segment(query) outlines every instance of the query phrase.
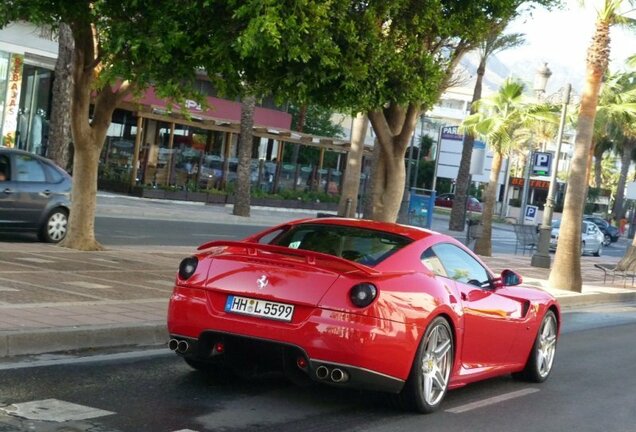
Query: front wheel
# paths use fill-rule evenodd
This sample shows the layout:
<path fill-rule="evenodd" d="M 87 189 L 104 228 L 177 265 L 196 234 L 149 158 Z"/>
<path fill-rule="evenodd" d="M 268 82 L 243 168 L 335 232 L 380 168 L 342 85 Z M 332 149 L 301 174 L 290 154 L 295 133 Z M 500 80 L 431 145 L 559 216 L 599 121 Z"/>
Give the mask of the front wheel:
<path fill-rule="evenodd" d="M 404 388 L 398 397 L 402 405 L 421 413 L 430 413 L 438 409 L 448 389 L 454 354 L 454 341 L 450 326 L 445 318 L 437 317 L 429 325 L 419 346 L 409 378 L 406 383 Z"/>
<path fill-rule="evenodd" d="M 604 246 L 606 247 L 610 245 L 612 241 L 612 239 L 610 235 L 609 234 L 605 234 L 604 236 L 603 245 Z"/>
<path fill-rule="evenodd" d="M 548 311 L 543 318 L 540 328 L 530 354 L 530 356 L 523 371 L 513 376 L 529 381 L 539 383 L 544 382 L 548 377 L 552 369 L 556 351 L 557 337 L 557 329 L 558 329 L 556 317 L 553 311 Z"/>
<path fill-rule="evenodd" d="M 593 255 L 597 257 L 600 257 L 602 254 L 603 248 L 603 244 L 600 244 L 597 250 Z"/>

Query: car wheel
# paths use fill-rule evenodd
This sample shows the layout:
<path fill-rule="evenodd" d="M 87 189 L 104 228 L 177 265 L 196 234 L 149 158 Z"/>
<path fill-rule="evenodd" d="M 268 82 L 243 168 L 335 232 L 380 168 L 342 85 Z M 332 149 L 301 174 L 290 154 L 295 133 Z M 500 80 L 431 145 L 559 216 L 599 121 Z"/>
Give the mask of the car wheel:
<path fill-rule="evenodd" d="M 437 316 L 429 325 L 419 345 L 409 378 L 406 383 L 404 388 L 398 397 L 402 406 L 423 413 L 430 413 L 438 409 L 448 389 L 454 354 L 454 343 L 452 331 L 446 319 Z"/>
<path fill-rule="evenodd" d="M 603 245 L 604 246 L 606 247 L 610 245 L 612 241 L 612 239 L 610 235 L 609 234 L 605 234 L 604 236 Z"/>
<path fill-rule="evenodd" d="M 61 208 L 56 208 L 49 214 L 41 228 L 38 236 L 41 241 L 51 243 L 57 243 L 64 239 L 67 233 L 68 227 L 68 210 Z"/>
<path fill-rule="evenodd" d="M 597 257 L 600 257 L 602 254 L 602 252 L 604 244 L 602 244 L 604 243 L 600 244 L 597 250 L 593 255 Z"/>
<path fill-rule="evenodd" d="M 585 255 L 585 241 L 582 241 L 581 244 L 581 249 L 580 253 L 582 257 L 583 256 Z"/>
<path fill-rule="evenodd" d="M 548 377 L 552 369 L 556 351 L 557 337 L 557 322 L 556 317 L 553 311 L 548 311 L 545 315 L 543 319 L 533 346 L 529 358 L 523 371 L 512 375 L 516 378 L 538 383 L 544 382 Z"/>

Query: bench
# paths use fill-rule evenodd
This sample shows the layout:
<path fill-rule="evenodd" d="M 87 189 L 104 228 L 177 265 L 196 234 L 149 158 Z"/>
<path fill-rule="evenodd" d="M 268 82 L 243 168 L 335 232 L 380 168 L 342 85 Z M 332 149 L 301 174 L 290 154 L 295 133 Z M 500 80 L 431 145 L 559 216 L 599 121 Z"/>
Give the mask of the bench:
<path fill-rule="evenodd" d="M 517 254 L 518 249 L 521 248 L 524 256 L 526 251 L 531 251 L 537 248 L 539 234 L 538 234 L 536 225 L 513 224 L 513 226 L 516 238 L 515 250 L 515 254 Z"/>
<path fill-rule="evenodd" d="M 601 270 L 604 274 L 604 278 L 603 283 L 606 283 L 607 277 L 610 276 L 612 277 L 612 285 L 614 282 L 616 277 L 622 277 L 624 281 L 624 288 L 626 285 L 627 278 L 631 278 L 633 288 L 636 276 L 636 272 L 633 272 L 621 270 L 617 270 L 617 264 L 594 264 L 594 268 L 595 267 Z"/>

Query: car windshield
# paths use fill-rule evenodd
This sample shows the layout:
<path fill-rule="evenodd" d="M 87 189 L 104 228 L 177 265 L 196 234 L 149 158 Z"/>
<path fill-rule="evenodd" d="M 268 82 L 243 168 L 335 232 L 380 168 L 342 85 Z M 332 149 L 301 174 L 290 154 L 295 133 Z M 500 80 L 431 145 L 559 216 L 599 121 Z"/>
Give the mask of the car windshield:
<path fill-rule="evenodd" d="M 412 242 L 411 239 L 398 235 L 380 231 L 356 227 L 321 224 L 300 224 L 282 233 L 271 241 L 271 244 L 297 249 L 303 249 L 332 255 L 373 267 L 400 249 Z"/>

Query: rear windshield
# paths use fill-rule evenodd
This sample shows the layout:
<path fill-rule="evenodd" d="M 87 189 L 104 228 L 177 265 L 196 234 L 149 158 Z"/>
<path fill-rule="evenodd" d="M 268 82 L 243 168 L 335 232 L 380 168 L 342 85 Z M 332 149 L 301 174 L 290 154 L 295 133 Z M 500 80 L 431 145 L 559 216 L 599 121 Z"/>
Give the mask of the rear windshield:
<path fill-rule="evenodd" d="M 409 244 L 412 240 L 408 238 L 386 232 L 348 226 L 309 224 L 295 225 L 272 240 L 271 244 L 297 249 L 303 249 L 332 255 L 372 267 L 376 265 L 400 249 Z"/>

